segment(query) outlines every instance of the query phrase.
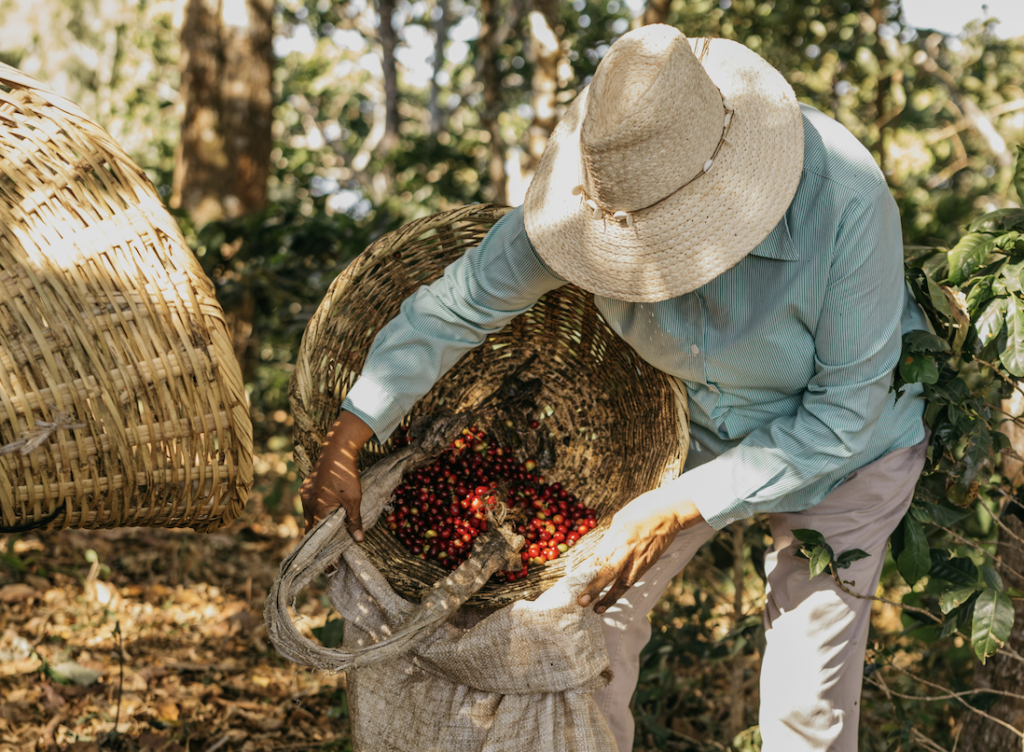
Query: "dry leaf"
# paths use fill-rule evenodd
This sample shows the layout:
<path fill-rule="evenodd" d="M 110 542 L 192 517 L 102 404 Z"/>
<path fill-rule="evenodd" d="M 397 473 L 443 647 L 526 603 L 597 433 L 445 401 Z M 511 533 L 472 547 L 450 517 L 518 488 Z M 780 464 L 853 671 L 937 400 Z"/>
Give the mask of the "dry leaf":
<path fill-rule="evenodd" d="M 139 746 L 141 750 L 153 750 L 153 752 L 157 752 L 167 746 L 169 739 L 161 735 L 148 731 L 144 731 L 138 738 Z"/>
<path fill-rule="evenodd" d="M 51 585 L 50 581 L 43 577 L 33 574 L 26 574 L 24 577 L 25 583 L 42 592 L 44 592 L 50 589 Z"/>
<path fill-rule="evenodd" d="M 0 587 L 0 602 L 9 603 L 13 603 L 28 600 L 38 596 L 37 590 L 29 584 L 21 583 L 14 583 Z"/>
<path fill-rule="evenodd" d="M 179 718 L 179 708 L 174 702 L 167 702 L 155 706 L 156 716 L 159 720 L 170 723 L 177 722 Z"/>
<path fill-rule="evenodd" d="M 45 697 L 44 704 L 50 712 L 68 703 L 60 692 L 53 684 L 48 681 L 41 682 L 41 684 Z"/>
<path fill-rule="evenodd" d="M 95 683 L 102 674 L 102 671 L 88 668 L 73 660 L 67 660 L 51 666 L 50 670 L 52 674 L 83 687 L 88 687 Z"/>

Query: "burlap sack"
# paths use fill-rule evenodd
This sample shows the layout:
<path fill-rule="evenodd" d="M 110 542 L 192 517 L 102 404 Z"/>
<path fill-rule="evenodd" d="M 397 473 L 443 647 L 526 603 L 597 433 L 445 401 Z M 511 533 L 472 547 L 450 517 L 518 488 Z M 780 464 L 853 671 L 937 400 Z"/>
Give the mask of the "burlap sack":
<path fill-rule="evenodd" d="M 349 670 L 347 679 L 355 752 L 617 752 L 615 741 L 591 694 L 608 683 L 610 672 L 600 621 L 591 609 L 582 609 L 575 600 L 580 590 L 595 576 L 596 570 L 573 570 L 535 601 L 520 601 L 484 617 L 478 612 L 461 612 L 398 660 Z M 389 637 L 407 618 L 414 606 L 396 594 L 359 546 L 349 547 L 328 588 L 330 601 L 345 620 L 344 648 L 356 651 Z"/>
<path fill-rule="evenodd" d="M 345 511 L 341 507 L 321 521 L 286 558 L 268 596 L 265 615 L 269 638 L 282 656 L 301 664 L 329 671 L 346 670 L 355 749 L 364 752 L 616 752 L 615 742 L 591 695 L 610 681 L 609 664 L 598 616 L 575 601 L 578 594 L 597 572 L 583 565 L 572 570 L 534 601 L 522 600 L 491 612 L 458 610 L 498 570 L 517 558 L 523 539 L 501 524 L 501 517 L 489 517 L 489 530 L 477 539 L 472 557 L 425 593 L 417 605 L 397 595 L 361 545 L 356 545 L 344 526 Z M 404 472 L 447 447 L 465 423 L 465 416 L 437 419 L 422 438 L 382 460 L 361 475 L 363 485 L 362 516 L 367 530 L 375 525 Z M 313 643 L 296 629 L 288 610 L 297 593 L 329 567 L 335 567 L 328 596 L 345 621 L 345 640 L 340 650 Z"/>

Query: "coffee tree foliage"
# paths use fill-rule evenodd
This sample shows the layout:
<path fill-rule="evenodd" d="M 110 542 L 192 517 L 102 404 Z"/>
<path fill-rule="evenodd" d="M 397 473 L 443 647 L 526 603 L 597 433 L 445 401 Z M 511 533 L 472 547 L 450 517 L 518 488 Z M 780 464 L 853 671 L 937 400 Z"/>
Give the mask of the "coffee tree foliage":
<path fill-rule="evenodd" d="M 1001 208 L 975 218 L 952 249 L 919 249 L 908 261 L 908 279 L 915 297 L 928 315 L 937 333 L 915 332 L 906 334 L 896 383 L 922 383 L 927 404 L 925 419 L 933 434 L 928 463 L 910 512 L 892 542 L 893 555 L 906 582 L 912 585 L 929 574 L 943 583 L 937 591 L 939 607 L 944 616 L 941 632 L 944 636 L 960 630 L 967 632 L 982 662 L 1006 642 L 1013 623 L 1012 597 L 1024 598 L 1022 590 L 1008 586 L 987 561 L 976 567 L 971 557 L 949 557 L 949 528 L 963 527 L 963 533 L 983 540 L 992 528 L 978 526 L 972 508 L 994 521 L 1009 498 L 1013 514 L 1023 509 L 1013 497 L 1012 479 L 999 474 L 1000 454 L 1016 452 L 1002 426 L 1015 418 L 1002 410 L 1004 404 L 1018 388 L 1016 379 L 1024 378 L 1024 300 L 1020 278 L 1024 265 L 1024 208 Z M 1018 195 L 1024 196 L 1024 150 L 1019 148 L 1014 183 Z M 929 532 L 939 531 L 940 546 L 930 546 Z"/>
<path fill-rule="evenodd" d="M 1008 606 L 1019 593 L 994 570 L 990 556 L 1013 485 L 1000 474 L 999 454 L 1008 452 L 1002 403 L 1024 372 L 1024 228 L 1014 176 L 1013 147 L 1024 140 L 1024 40 L 1001 39 L 996 25 L 976 23 L 957 36 L 907 27 L 896 0 L 675 0 L 651 5 L 689 36 L 718 36 L 742 42 L 780 68 L 801 100 L 841 121 L 871 150 L 884 171 L 902 213 L 909 285 L 933 322 L 935 333 L 907 337 L 897 381 L 925 383 L 932 440 L 928 466 L 910 513 L 895 534 L 882 580 L 890 599 L 905 607 L 902 627 L 874 642 L 878 664 L 912 655 L 922 671 L 959 690 L 970 686 L 976 655 L 989 656 L 1008 633 Z M 533 166 L 527 156 L 537 57 L 530 36 L 530 12 L 546 11 L 563 52 L 556 100 L 561 111 L 589 80 L 610 43 L 636 23 L 645 9 L 637 0 L 492 0 L 499 25 L 492 50 L 480 39 L 484 0 L 401 0 L 395 4 L 400 118 L 397 143 L 381 147 L 385 100 L 376 8 L 365 0 L 279 0 L 275 9 L 274 143 L 267 209 L 254 215 L 194 228 L 185 215 L 180 222 L 216 287 L 229 318 L 252 328 L 247 377 L 259 448 L 267 457 L 290 447 L 286 389 L 302 329 L 337 272 L 372 240 L 412 218 L 498 195 L 487 164 L 495 149 L 504 156 L 510 200 L 518 201 Z M 0 61 L 16 64 L 82 104 L 123 144 L 168 197 L 183 103 L 178 102 L 180 3 L 132 0 L 15 0 L 0 7 Z M 638 739 L 650 748 L 725 744 L 756 721 L 756 660 L 763 640 L 756 611 L 745 610 L 743 594 L 727 609 L 745 572 L 748 598 L 757 597 L 766 538 L 757 522 L 736 533 L 739 548 L 721 536 L 688 571 L 686 589 L 665 600 L 653 616 L 654 638 L 645 656 L 637 697 Z M 873 749 L 902 743 L 915 728 L 947 749 L 953 747 L 955 702 L 907 703 L 868 689 L 863 712 L 864 744 Z M 854 551 L 834 551 L 808 530 L 803 541 L 814 573 L 839 580 Z M 484 121 L 483 59 L 501 73 L 496 116 L 502 143 L 495 145 Z M 295 491 L 287 475 L 262 492 L 275 499 Z M 921 687 L 897 675 L 891 685 L 915 695 Z M 11 35 L 15 20 L 35 25 L 33 34 Z M 750 699 L 745 710 L 725 701 L 739 691 Z M 416 51 L 433 49 L 442 30 L 441 61 Z M 747 733 L 736 746 L 749 749 L 757 734 Z"/>

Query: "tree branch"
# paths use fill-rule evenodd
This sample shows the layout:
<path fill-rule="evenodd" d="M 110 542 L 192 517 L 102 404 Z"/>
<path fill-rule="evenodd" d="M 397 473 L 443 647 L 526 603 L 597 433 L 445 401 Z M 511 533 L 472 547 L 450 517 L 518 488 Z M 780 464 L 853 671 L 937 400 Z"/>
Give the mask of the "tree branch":
<path fill-rule="evenodd" d="M 846 585 L 839 577 L 836 567 L 830 563 L 829 569 L 834 581 L 842 591 L 856 598 L 863 600 L 869 600 L 881 602 L 913 613 L 917 613 L 927 617 L 938 624 L 942 626 L 945 622 L 944 618 L 937 616 L 928 610 L 900 603 L 875 595 L 863 595 L 856 593 L 849 589 Z"/>
<path fill-rule="evenodd" d="M 891 667 L 926 686 L 946 692 L 950 694 L 949 699 L 954 699 L 973 712 L 1007 729 L 1020 738 L 1024 740 L 1024 734 L 1008 723 L 974 707 L 960 696 L 965 693 L 956 693 L 947 688 L 929 681 L 913 674 L 895 665 L 891 661 L 887 661 L 886 665 Z M 922 699 L 929 700 L 937 698 L 923 698 L 897 693 L 886 687 L 887 692 L 902 699 Z M 870 681 L 872 677 L 868 677 Z"/>

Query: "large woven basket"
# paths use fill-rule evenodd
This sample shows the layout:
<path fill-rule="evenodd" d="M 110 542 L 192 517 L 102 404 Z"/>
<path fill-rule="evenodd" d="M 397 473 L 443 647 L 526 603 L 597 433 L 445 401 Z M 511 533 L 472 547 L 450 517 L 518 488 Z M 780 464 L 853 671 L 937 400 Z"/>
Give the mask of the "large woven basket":
<path fill-rule="evenodd" d="M 148 178 L 107 134 L 75 104 L 41 88 L 40 83 L 8 66 L 0 66 L 0 526 L 6 531 L 43 527 L 188 526 L 208 532 L 233 520 L 244 506 L 252 481 L 252 429 L 240 373 L 224 319 L 212 287 Z"/>
<path fill-rule="evenodd" d="M 480 347 L 466 354 L 412 410 L 411 418 L 474 407 L 512 372 L 533 356 L 523 375 L 544 382 L 537 410 L 547 415 L 539 432 L 524 430 L 521 460 L 536 450 L 542 433 L 548 446 L 556 447 L 554 468 L 544 471 L 549 482 L 556 480 L 598 513 L 599 526 L 563 558 L 531 570 L 526 578 L 511 584 L 488 583 L 467 605 L 494 606 L 539 594 L 565 573 L 566 564 L 590 552 L 613 513 L 628 501 L 679 472 L 689 443 L 685 393 L 680 384 L 643 361 L 612 331 L 597 311 L 590 293 L 568 285 L 548 295 Z M 448 264 L 479 243 L 490 227 L 510 209 L 494 205 L 473 205 L 415 221 L 373 243 L 335 281 L 307 327 L 289 389 L 295 422 L 295 457 L 300 474 L 309 474 L 326 432 L 337 416 L 344 396 L 357 379 L 375 334 L 398 313 L 402 301 L 420 286 L 439 278 Z M 408 552 L 381 524 L 368 531 L 364 547 L 395 590 L 414 599 L 447 571 Z M 360 457 L 364 468 L 392 450 L 391 440 L 381 446 L 370 443 Z M 503 431 L 485 418 L 479 421 L 481 428 Z"/>

